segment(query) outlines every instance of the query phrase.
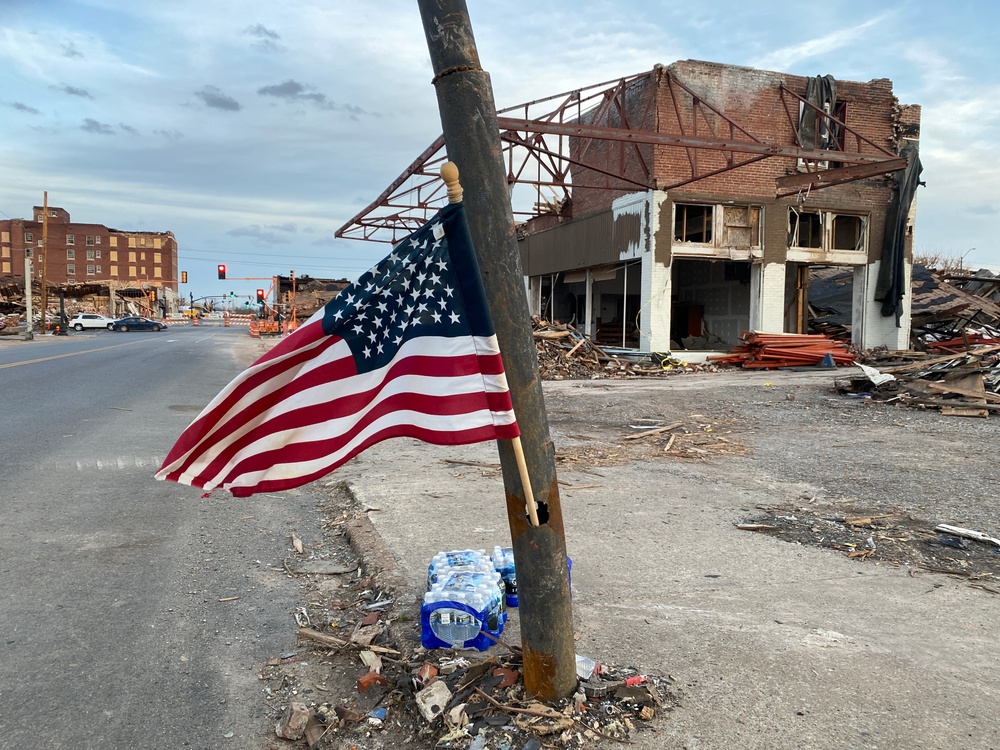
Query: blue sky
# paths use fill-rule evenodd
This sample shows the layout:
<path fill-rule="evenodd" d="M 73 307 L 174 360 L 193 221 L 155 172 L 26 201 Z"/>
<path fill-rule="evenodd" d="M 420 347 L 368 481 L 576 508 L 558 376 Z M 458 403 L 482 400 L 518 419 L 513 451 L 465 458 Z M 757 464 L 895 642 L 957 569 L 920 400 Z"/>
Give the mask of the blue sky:
<path fill-rule="evenodd" d="M 227 263 L 230 277 L 261 277 L 289 273 L 355 278 L 387 252 L 387 245 L 333 239 L 333 232 L 379 194 L 441 131 L 432 74 L 416 0 L 198 0 L 0 0 L 0 217 L 27 217 L 47 189 L 50 204 L 65 207 L 75 220 L 134 230 L 174 231 L 191 282 L 182 294 L 252 293 L 262 282 L 216 281 L 215 264 Z M 997 28 L 1000 6 L 990 2 L 826 2 L 815 5 L 777 1 L 693 3 L 617 0 L 470 2 L 470 12 L 483 66 L 491 75 L 498 107 L 513 105 L 688 58 L 850 80 L 891 79 L 901 103 L 923 105 L 921 152 L 927 186 L 918 190 L 916 251 L 965 257 L 965 266 L 1000 268 L 1000 246 L 992 239 L 1000 216 L 1000 133 Z"/>

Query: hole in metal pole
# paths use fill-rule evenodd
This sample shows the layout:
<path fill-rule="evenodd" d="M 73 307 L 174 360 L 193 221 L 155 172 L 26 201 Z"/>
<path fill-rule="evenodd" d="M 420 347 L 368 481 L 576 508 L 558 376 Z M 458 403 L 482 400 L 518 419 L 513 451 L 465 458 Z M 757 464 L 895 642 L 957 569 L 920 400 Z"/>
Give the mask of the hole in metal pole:
<path fill-rule="evenodd" d="M 536 511 L 539 523 L 539 525 L 544 525 L 548 522 L 549 518 L 548 508 L 547 503 L 541 502 L 536 502 Z"/>

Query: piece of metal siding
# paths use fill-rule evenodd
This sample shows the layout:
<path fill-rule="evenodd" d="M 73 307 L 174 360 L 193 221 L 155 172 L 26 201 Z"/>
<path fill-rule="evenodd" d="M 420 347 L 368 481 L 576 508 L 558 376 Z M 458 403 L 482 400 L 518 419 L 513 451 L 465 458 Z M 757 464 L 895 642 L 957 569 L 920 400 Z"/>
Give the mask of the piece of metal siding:
<path fill-rule="evenodd" d="M 522 267 L 526 276 L 534 276 L 618 262 L 629 249 L 639 245 L 641 223 L 637 215 L 623 215 L 616 222 L 609 210 L 562 224 L 549 230 L 530 235 L 520 241 Z"/>

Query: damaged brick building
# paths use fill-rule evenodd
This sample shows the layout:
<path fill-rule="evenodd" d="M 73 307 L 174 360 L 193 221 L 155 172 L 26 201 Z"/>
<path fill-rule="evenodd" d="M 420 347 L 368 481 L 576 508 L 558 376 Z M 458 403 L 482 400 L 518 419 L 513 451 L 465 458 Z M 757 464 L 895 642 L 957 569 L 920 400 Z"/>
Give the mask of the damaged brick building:
<path fill-rule="evenodd" d="M 68 299 L 100 300 L 84 307 L 113 315 L 140 312 L 156 314 L 150 299 L 159 303 L 166 313 L 175 310 L 179 281 L 177 240 L 171 231 L 135 231 L 114 229 L 100 224 L 73 222 L 68 211 L 61 207 L 47 206 L 48 216 L 42 206 L 34 206 L 30 219 L 15 218 L 0 221 L 0 279 L 9 285 L 17 283 L 23 292 L 26 252 L 32 252 L 32 281 L 37 293 L 43 277 L 48 290 L 53 293 L 64 292 Z M 143 304 L 130 309 L 121 301 L 135 297 Z"/>
<path fill-rule="evenodd" d="M 531 312 L 572 324 L 601 343 L 645 351 L 729 348 L 745 330 L 805 333 L 809 323 L 809 269 L 836 265 L 852 269 L 852 342 L 861 347 L 907 348 L 909 335 L 910 275 L 917 180 L 920 107 L 900 104 L 886 78 L 860 83 L 819 76 L 812 78 L 699 61 L 682 61 L 638 75 L 502 110 L 498 115 L 510 185 Z M 434 201 L 427 198 L 433 167 L 445 159 L 440 137 L 379 199 L 337 232 L 339 236 L 394 241 L 407 232 Z M 531 187 L 535 201 L 527 205 L 515 187 Z"/>

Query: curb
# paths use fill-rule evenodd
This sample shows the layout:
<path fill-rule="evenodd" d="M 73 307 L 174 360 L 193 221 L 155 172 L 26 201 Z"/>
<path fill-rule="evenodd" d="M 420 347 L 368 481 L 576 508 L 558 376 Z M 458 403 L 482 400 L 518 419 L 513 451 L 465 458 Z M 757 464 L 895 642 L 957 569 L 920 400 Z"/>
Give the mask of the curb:
<path fill-rule="evenodd" d="M 338 486 L 343 489 L 352 504 L 355 515 L 344 526 L 347 540 L 352 550 L 359 560 L 366 575 L 372 575 L 382 587 L 393 591 L 397 596 L 410 588 L 407 579 L 392 553 L 363 509 L 363 503 L 360 499 L 357 486 L 352 481 L 342 481 Z"/>

